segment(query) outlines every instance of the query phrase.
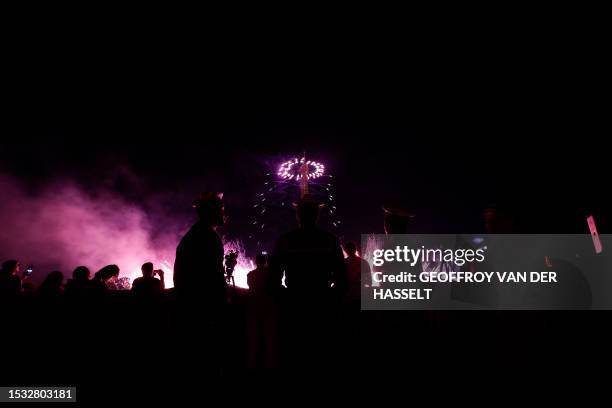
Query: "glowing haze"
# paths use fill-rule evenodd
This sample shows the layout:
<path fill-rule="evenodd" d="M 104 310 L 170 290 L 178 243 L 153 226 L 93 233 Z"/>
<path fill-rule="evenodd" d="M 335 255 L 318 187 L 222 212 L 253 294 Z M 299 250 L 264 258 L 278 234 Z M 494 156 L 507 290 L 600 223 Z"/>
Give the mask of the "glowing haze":
<path fill-rule="evenodd" d="M 153 239 L 153 228 L 144 210 L 137 205 L 129 202 L 116 194 L 105 190 L 89 192 L 69 181 L 56 182 L 36 191 L 28 191 L 12 178 L 0 174 L 0 260 L 17 259 L 24 265 L 32 263 L 35 271 L 32 278 L 36 283 L 40 283 L 46 274 L 55 269 L 61 270 L 67 279 L 77 265 L 86 265 L 93 273 L 107 264 L 117 264 L 121 270 L 120 276 L 132 279 L 141 275 L 140 266 L 145 262 L 153 262 L 156 269 L 164 269 L 167 288 L 173 286 L 172 268 L 177 242 L 190 225 L 171 225 L 164 231 L 171 231 L 160 238 Z M 226 242 L 226 249 L 238 250 L 240 255 L 234 274 L 237 286 L 246 287 L 246 274 L 251 268 L 251 262 L 246 258 L 239 242 Z"/>

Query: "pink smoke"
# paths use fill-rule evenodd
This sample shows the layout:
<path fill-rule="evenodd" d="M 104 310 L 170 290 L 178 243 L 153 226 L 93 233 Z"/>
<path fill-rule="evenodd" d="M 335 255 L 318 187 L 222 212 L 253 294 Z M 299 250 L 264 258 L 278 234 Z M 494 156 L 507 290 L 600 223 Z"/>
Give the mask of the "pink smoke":
<path fill-rule="evenodd" d="M 108 264 L 117 264 L 121 270 L 121 276 L 136 277 L 143 262 L 150 261 L 163 268 L 173 264 L 176 238 L 163 243 L 154 243 L 151 239 L 151 227 L 143 210 L 108 191 L 87 192 L 72 182 L 56 182 L 37 191 L 27 192 L 12 178 L 0 175 L 0 251 L 0 259 L 19 259 L 23 265 L 33 263 L 36 271 L 32 278 L 36 282 L 40 282 L 52 269 L 60 269 L 68 278 L 76 266 L 85 265 L 93 272 Z M 172 286 L 172 271 L 166 271 L 168 284 Z M 164 260 L 166 265 L 160 265 Z"/>
<path fill-rule="evenodd" d="M 153 262 L 156 269 L 164 270 L 167 289 L 173 287 L 173 268 L 176 245 L 189 226 L 162 216 L 166 225 L 161 226 L 167 234 L 153 238 L 153 226 L 142 208 L 107 190 L 89 192 L 69 181 L 56 182 L 34 192 L 27 191 L 13 178 L 0 175 L 0 260 L 17 259 L 24 265 L 33 264 L 35 271 L 31 279 L 39 284 L 49 272 L 56 269 L 64 272 L 65 277 L 69 278 L 77 265 L 86 265 L 93 273 L 105 265 L 116 264 L 121 268 L 120 277 L 127 277 L 130 281 L 141 275 L 140 268 L 144 262 Z M 236 286 L 247 288 L 246 274 L 254 267 L 252 261 L 247 258 L 240 241 L 224 241 L 226 253 L 231 249 L 239 252 L 238 264 L 234 272 Z"/>

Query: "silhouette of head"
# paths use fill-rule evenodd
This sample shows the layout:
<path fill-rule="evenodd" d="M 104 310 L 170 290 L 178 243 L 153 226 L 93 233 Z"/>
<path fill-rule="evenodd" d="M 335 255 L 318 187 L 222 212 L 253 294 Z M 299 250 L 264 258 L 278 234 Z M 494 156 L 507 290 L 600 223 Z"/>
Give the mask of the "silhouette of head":
<path fill-rule="evenodd" d="M 255 259 L 256 265 L 258 268 L 263 267 L 265 267 L 267 264 L 267 255 L 263 253 L 261 253 L 257 255 Z"/>
<path fill-rule="evenodd" d="M 20 270 L 20 263 L 16 260 L 8 260 L 2 263 L 1 274 L 4 275 L 12 275 L 17 274 Z"/>
<path fill-rule="evenodd" d="M 148 277 L 152 276 L 153 274 L 153 265 L 151 262 L 147 262 L 142 265 L 141 269 L 143 276 Z"/>
<path fill-rule="evenodd" d="M 112 265 L 108 265 L 99 270 L 95 275 L 95 279 L 103 281 L 106 281 L 110 279 L 119 275 L 120 270 L 118 266 L 113 264 Z"/>
<path fill-rule="evenodd" d="M 60 271 L 54 271 L 49 273 L 42 283 L 39 289 L 42 291 L 49 290 L 57 290 L 61 288 L 64 277 L 63 273 Z"/>
<path fill-rule="evenodd" d="M 355 256 L 357 251 L 357 248 L 355 243 L 351 241 L 347 242 L 346 242 L 344 246 L 344 249 L 348 256 Z"/>
<path fill-rule="evenodd" d="M 72 276 L 74 280 L 84 281 L 89 280 L 90 276 L 90 271 L 87 267 L 83 266 L 78 266 L 73 272 Z"/>
<path fill-rule="evenodd" d="M 406 234 L 408 231 L 408 226 L 411 219 L 416 216 L 404 208 L 397 206 L 383 206 L 384 214 L 384 228 L 386 234 Z"/>
<path fill-rule="evenodd" d="M 193 203 L 193 207 L 195 208 L 200 220 L 204 223 L 211 226 L 223 226 L 225 220 L 224 207 L 222 199 L 223 197 L 223 193 L 202 193 Z"/>
<path fill-rule="evenodd" d="M 305 194 L 295 205 L 296 209 L 296 213 L 298 221 L 301 227 L 305 227 L 314 226 L 318 220 L 320 207 L 322 206 L 315 197 L 309 194 Z"/>

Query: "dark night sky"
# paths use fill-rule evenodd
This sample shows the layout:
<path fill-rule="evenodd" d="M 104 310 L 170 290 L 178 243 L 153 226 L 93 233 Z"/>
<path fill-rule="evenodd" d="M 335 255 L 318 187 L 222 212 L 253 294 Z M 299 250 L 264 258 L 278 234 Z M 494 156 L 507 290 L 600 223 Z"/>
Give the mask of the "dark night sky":
<path fill-rule="evenodd" d="M 607 221 L 603 196 L 607 175 L 603 169 L 607 155 L 596 136 L 605 133 L 604 110 L 596 96 L 597 76 L 580 77 L 577 71 L 547 63 L 527 68 L 517 60 L 509 62 L 500 54 L 484 60 L 467 54 L 462 61 L 426 60 L 413 67 L 381 59 L 379 64 L 326 66 L 295 54 L 281 64 L 259 63 L 248 58 L 207 64 L 185 64 L 184 59 L 154 63 L 124 54 L 117 60 L 104 60 L 88 54 L 68 70 L 64 64 L 25 67 L 14 82 L 3 124 L 0 167 L 32 186 L 58 176 L 74 178 L 91 188 L 104 181 L 132 200 L 146 200 L 149 195 L 174 193 L 177 212 L 196 191 L 212 188 L 225 191 L 229 213 L 234 212 L 234 233 L 243 234 L 241 223 L 266 170 L 265 163 L 305 151 L 325 163 L 336 178 L 339 209 L 344 222 L 343 235 L 356 238 L 359 233 L 382 231 L 381 203 L 396 200 L 417 210 L 422 230 L 444 232 L 480 229 L 480 213 L 485 205 L 494 203 L 519 209 L 531 230 L 581 231 L 584 214 L 594 212 Z"/>

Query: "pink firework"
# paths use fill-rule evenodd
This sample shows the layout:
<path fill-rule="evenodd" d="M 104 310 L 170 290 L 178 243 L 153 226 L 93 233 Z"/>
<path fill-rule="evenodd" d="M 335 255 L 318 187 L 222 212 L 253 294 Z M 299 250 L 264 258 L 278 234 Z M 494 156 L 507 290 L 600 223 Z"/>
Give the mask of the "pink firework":
<path fill-rule="evenodd" d="M 324 175 L 325 170 L 325 166 L 319 162 L 307 160 L 304 157 L 300 159 L 295 158 L 281 164 L 278 170 L 277 175 L 283 179 L 288 180 L 299 180 L 304 177 L 309 180 L 316 179 Z"/>
<path fill-rule="evenodd" d="M 255 244 L 258 250 L 269 250 L 270 245 L 283 233 L 295 225 L 295 212 L 292 205 L 306 194 L 312 195 L 324 205 L 321 211 L 320 224 L 323 228 L 332 229 L 338 229 L 341 223 L 337 215 L 337 209 L 334 190 L 334 179 L 324 164 L 318 161 L 308 159 L 305 155 L 300 157 L 294 157 L 274 165 L 266 175 L 263 187 L 256 195 L 252 206 L 253 214 L 250 223 L 252 229 L 248 236 L 249 242 Z"/>

